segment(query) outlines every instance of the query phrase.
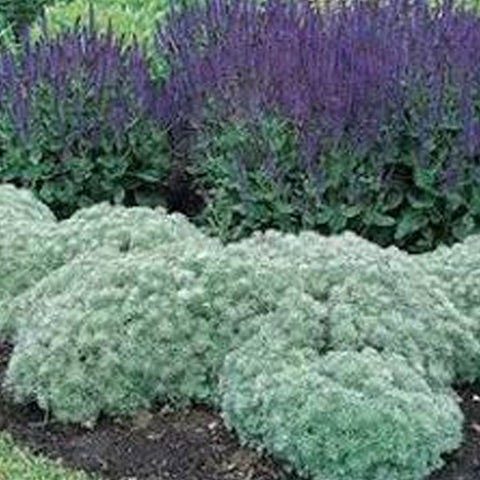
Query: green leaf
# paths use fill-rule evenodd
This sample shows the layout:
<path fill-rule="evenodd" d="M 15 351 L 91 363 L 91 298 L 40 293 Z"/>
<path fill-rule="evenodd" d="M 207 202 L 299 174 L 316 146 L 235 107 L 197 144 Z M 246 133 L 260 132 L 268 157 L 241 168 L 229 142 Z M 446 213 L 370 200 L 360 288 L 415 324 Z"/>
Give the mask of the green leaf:
<path fill-rule="evenodd" d="M 382 203 L 382 207 L 386 210 L 393 210 L 400 206 L 403 201 L 404 195 L 400 189 L 392 189 L 385 193 Z"/>
<path fill-rule="evenodd" d="M 412 193 L 408 193 L 407 196 L 408 201 L 412 208 L 420 210 L 429 209 L 433 208 L 435 200 L 431 194 L 430 196 L 427 192 L 423 191 L 423 192 Z"/>
<path fill-rule="evenodd" d="M 365 224 L 371 226 L 386 227 L 390 227 L 396 225 L 396 219 L 391 216 L 385 215 L 377 211 L 370 211 L 365 214 L 364 219 Z"/>
<path fill-rule="evenodd" d="M 339 233 L 341 232 L 347 227 L 348 219 L 339 212 L 341 211 L 337 211 L 336 213 L 332 215 L 328 223 L 329 228 L 331 229 L 332 233 Z"/>
<path fill-rule="evenodd" d="M 416 210 L 407 210 L 403 215 L 399 222 L 398 222 L 395 234 L 395 240 L 401 240 L 405 238 L 423 228 L 428 225 L 429 219 L 427 215 L 424 212 Z"/>
<path fill-rule="evenodd" d="M 322 210 L 318 212 L 315 216 L 315 223 L 322 225 L 325 224 L 329 223 L 333 216 L 334 212 L 334 210 L 329 207 L 325 206 L 324 206 Z"/>
<path fill-rule="evenodd" d="M 161 181 L 161 177 L 157 171 L 139 171 L 141 172 L 136 172 L 131 175 L 137 179 L 138 179 L 148 183 L 157 183 Z"/>
<path fill-rule="evenodd" d="M 355 217 L 361 214 L 363 207 L 360 205 L 348 205 L 342 204 L 340 207 L 341 214 L 348 219 L 354 218 Z"/>
<path fill-rule="evenodd" d="M 476 188 L 474 188 L 472 192 L 471 198 L 469 204 L 470 211 L 472 215 L 479 216 L 480 214 L 480 189 Z"/>
<path fill-rule="evenodd" d="M 447 204 L 448 209 L 452 212 L 457 210 L 464 205 L 465 205 L 465 202 L 463 198 L 459 193 L 453 192 L 454 193 L 450 193 L 446 196 Z"/>
<path fill-rule="evenodd" d="M 436 180 L 436 171 L 432 169 L 416 169 L 414 173 L 414 181 L 416 186 L 420 188 L 425 190 L 430 191 L 435 188 Z"/>

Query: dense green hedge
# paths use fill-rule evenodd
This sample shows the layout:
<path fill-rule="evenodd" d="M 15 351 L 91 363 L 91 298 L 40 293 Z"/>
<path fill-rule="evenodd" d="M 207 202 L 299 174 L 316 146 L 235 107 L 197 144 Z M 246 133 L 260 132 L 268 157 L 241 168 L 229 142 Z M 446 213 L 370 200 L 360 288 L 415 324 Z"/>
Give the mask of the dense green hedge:
<path fill-rule="evenodd" d="M 52 0 L 3 0 L 0 5 L 0 17 L 4 20 L 6 24 L 11 25 L 15 33 L 19 34 L 35 20 L 42 12 L 42 10 L 47 4 L 52 2 Z"/>
<path fill-rule="evenodd" d="M 350 233 L 326 238 L 306 231 L 297 236 L 270 231 L 227 246 L 200 233 L 182 217 L 157 209 L 113 207 L 105 204 L 81 210 L 68 220 L 56 222 L 45 208 L 24 191 L 5 186 L 0 187 L 0 208 L 9 227 L 0 229 L 1 276 L 0 331 L 15 343 L 4 385 L 19 402 L 33 399 L 63 422 L 92 422 L 101 414 L 133 413 L 161 400 L 179 407 L 198 400 L 221 408 L 229 425 L 249 444 L 263 448 L 312 478 L 418 480 L 442 464 L 441 454 L 457 447 L 461 440 L 462 416 L 449 385 L 479 377 L 480 337 L 475 315 L 476 299 L 467 293 L 469 309 L 449 298 L 453 263 L 468 251 L 478 249 L 478 236 L 455 248 L 419 257 L 411 256 L 395 248 L 383 249 Z M 472 276 L 479 264 L 473 255 L 467 269 Z M 455 280 L 459 292 L 462 273 Z"/>
<path fill-rule="evenodd" d="M 45 10 L 45 23 L 41 20 L 37 21 L 33 29 L 33 36 L 37 37 L 41 35 L 46 24 L 48 34 L 57 34 L 63 31 L 72 29 L 78 21 L 81 25 L 88 25 L 93 11 L 95 27 L 100 32 L 105 32 L 111 27 L 116 36 L 124 38 L 126 44 L 130 45 L 135 42 L 139 43 L 145 48 L 148 59 L 157 77 L 163 77 L 166 73 L 166 65 L 162 58 L 154 54 L 155 48 L 155 36 L 157 25 L 165 19 L 170 8 L 170 0 L 94 0 L 59 0 L 48 6 Z M 182 0 L 185 5 L 192 0 Z M 183 2 L 178 2 L 179 6 Z"/>
<path fill-rule="evenodd" d="M 100 30 L 106 31 L 110 22 L 114 31 L 119 35 L 125 35 L 130 43 L 135 35 L 140 42 L 152 42 L 157 22 L 163 19 L 169 8 L 169 0 L 97 0 L 93 2 L 89 0 L 60 0 L 49 6 L 46 10 L 46 19 L 49 32 L 53 33 L 70 28 L 79 20 L 85 24 L 89 19 L 90 7 L 94 7 L 95 20 Z"/>

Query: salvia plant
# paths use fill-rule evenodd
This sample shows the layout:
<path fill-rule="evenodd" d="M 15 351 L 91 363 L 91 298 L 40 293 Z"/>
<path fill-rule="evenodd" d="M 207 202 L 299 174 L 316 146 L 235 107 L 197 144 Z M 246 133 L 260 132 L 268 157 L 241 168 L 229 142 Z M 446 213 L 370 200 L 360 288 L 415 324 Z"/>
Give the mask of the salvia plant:
<path fill-rule="evenodd" d="M 394 243 L 415 252 L 430 249 L 441 242 L 453 242 L 476 230 L 480 219 L 479 174 L 480 121 L 477 108 L 480 79 L 479 54 L 480 19 L 467 9 L 447 1 L 433 7 L 422 1 L 393 0 L 385 2 L 329 2 L 320 10 L 310 8 L 307 2 L 270 1 L 260 6 L 253 0 L 207 0 L 185 11 L 171 14 L 167 26 L 158 31 L 157 42 L 162 52 L 168 51 L 172 73 L 164 94 L 174 99 L 183 124 L 194 131 L 190 159 L 210 208 L 206 220 L 228 238 L 236 238 L 268 225 L 291 229 L 314 228 L 326 233 L 338 232 L 348 228 L 383 245 Z M 286 211 L 290 219 L 285 226 Z"/>
<path fill-rule="evenodd" d="M 34 43 L 26 34 L 19 56 L 7 50 L 0 55 L 0 179 L 33 189 L 60 217 L 67 217 L 80 206 L 104 200 L 115 202 L 158 204 L 162 202 L 168 168 L 168 160 L 165 127 L 160 118 L 152 116 L 152 106 L 156 89 L 140 48 L 135 44 L 126 49 L 111 31 L 97 33 L 93 16 L 88 25 L 50 37 L 47 33 Z"/>

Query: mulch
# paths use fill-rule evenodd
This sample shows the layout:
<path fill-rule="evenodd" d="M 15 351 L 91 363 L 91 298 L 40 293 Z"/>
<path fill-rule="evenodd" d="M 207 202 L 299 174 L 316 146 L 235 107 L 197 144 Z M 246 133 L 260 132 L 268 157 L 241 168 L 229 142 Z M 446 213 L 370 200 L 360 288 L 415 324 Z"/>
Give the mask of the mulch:
<path fill-rule="evenodd" d="M 20 445 L 28 446 L 32 451 L 62 462 L 66 466 L 96 474 L 105 479 L 122 480 L 298 480 L 296 476 L 289 473 L 270 458 L 263 456 L 252 450 L 241 446 L 235 436 L 226 429 L 219 414 L 204 406 L 195 406 L 187 411 L 175 412 L 161 406 L 148 412 L 141 412 L 133 418 L 125 419 L 101 418 L 94 428 L 60 425 L 46 419 L 44 413 L 34 404 L 18 406 L 13 404 L 0 393 L 0 429 L 9 432 Z M 459 450 L 445 457 L 447 464 L 442 470 L 431 475 L 426 480 L 480 480 L 480 384 L 460 387 L 456 390 L 461 399 L 460 403 L 466 419 L 464 443 Z M 12 346 L 0 343 L 0 382 L 3 377 Z"/>

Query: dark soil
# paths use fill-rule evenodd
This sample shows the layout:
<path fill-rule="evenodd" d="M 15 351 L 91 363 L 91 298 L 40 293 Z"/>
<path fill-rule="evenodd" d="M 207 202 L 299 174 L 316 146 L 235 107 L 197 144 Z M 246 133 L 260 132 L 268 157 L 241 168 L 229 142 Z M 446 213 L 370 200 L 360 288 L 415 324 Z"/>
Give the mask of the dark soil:
<path fill-rule="evenodd" d="M 239 445 L 234 435 L 227 431 L 219 415 L 206 407 L 197 406 L 186 412 L 173 412 L 164 407 L 150 412 L 140 412 L 134 419 L 101 419 L 93 429 L 58 425 L 46 421 L 44 413 L 34 405 L 19 406 L 12 403 L 0 394 L 0 429 L 7 431 L 22 445 L 26 445 L 34 452 L 41 453 L 53 459 L 61 459 L 63 465 L 97 474 L 106 479 L 125 480 L 298 480 L 294 475 L 289 474 L 273 461 Z M 442 470 L 431 475 L 426 480 L 480 480 L 480 384 L 457 388 L 461 405 L 466 418 L 464 443 L 459 450 L 445 457 L 447 464 Z M 0 378 L 1 382 L 12 347 L 0 343 Z"/>
<path fill-rule="evenodd" d="M 446 464 L 443 469 L 429 476 L 427 480 L 480 480 L 480 382 L 473 385 L 466 385 L 456 388 L 459 398 L 460 405 L 465 416 L 464 431 L 464 439 L 461 448 L 455 452 L 444 457 Z"/>

